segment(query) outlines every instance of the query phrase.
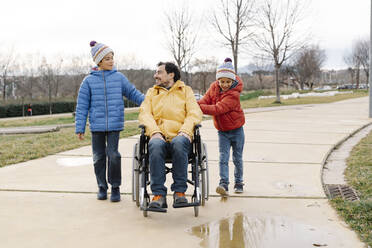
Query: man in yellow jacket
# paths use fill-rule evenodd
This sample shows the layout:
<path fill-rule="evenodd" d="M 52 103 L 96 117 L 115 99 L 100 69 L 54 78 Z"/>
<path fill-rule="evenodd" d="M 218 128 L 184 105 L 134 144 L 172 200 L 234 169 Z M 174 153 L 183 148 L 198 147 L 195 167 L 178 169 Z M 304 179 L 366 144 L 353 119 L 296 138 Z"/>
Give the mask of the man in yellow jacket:
<path fill-rule="evenodd" d="M 191 87 L 185 85 L 180 79 L 180 71 L 175 64 L 168 62 L 160 62 L 154 76 L 156 83 L 153 87 L 148 90 L 145 99 L 140 108 L 139 120 L 146 128 L 146 134 L 151 138 L 148 145 L 151 182 L 151 189 L 154 196 L 149 206 L 151 208 L 167 208 L 167 204 L 166 199 L 167 189 L 164 185 L 166 179 L 165 164 L 165 159 L 168 155 L 172 155 L 172 171 L 173 183 L 170 188 L 174 193 L 174 204 L 188 203 L 185 194 L 187 187 L 187 177 L 188 155 L 190 152 L 194 126 L 202 121 L 202 113 L 196 101 Z"/>

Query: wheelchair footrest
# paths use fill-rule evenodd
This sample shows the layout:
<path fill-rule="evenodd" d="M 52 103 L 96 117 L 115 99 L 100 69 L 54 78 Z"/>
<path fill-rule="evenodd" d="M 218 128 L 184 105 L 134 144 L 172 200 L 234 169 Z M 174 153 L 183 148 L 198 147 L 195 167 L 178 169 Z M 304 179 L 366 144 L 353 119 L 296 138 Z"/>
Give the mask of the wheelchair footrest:
<path fill-rule="evenodd" d="M 159 212 L 166 213 L 167 211 L 167 209 L 163 208 L 142 208 L 141 206 L 141 210 L 144 211 L 146 211 Z"/>
<path fill-rule="evenodd" d="M 189 207 L 200 206 L 200 202 L 194 202 L 190 203 L 185 203 L 175 204 L 174 202 L 173 207 L 174 208 L 180 208 Z"/>

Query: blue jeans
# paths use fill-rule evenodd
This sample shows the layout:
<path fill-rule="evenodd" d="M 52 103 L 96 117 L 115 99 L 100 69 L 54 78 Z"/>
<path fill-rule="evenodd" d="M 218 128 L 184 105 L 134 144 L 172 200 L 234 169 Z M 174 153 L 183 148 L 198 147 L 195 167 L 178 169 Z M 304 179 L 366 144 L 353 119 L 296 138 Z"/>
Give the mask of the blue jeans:
<path fill-rule="evenodd" d="M 173 183 L 171 186 L 171 190 L 177 192 L 185 192 L 187 188 L 187 178 L 188 156 L 190 151 L 191 145 L 190 141 L 186 137 L 182 136 L 177 136 L 170 142 L 166 142 L 160 139 L 156 138 L 150 140 L 148 145 L 149 155 L 150 172 L 151 182 L 151 190 L 154 195 L 161 195 L 165 196 L 167 193 L 167 189 L 164 185 L 166 180 L 165 161 L 166 157 L 172 157 L 172 171 Z"/>
<path fill-rule="evenodd" d="M 106 179 L 106 164 L 108 164 L 108 182 L 114 187 L 119 187 L 121 184 L 121 156 L 118 150 L 118 145 L 120 133 L 119 131 L 112 131 L 110 132 L 92 132 L 92 145 L 93 155 L 94 169 L 97 181 L 98 186 L 107 189 L 108 187 Z M 107 162 L 105 161 L 107 157 Z"/>
<path fill-rule="evenodd" d="M 235 183 L 243 183 L 243 162 L 242 158 L 244 145 L 244 141 L 245 137 L 243 127 L 241 127 L 236 129 L 227 131 L 218 131 L 220 160 L 219 162 L 220 178 L 220 184 L 224 184 L 228 186 L 229 184 L 229 169 L 228 165 L 230 153 L 230 149 L 232 146 L 233 156 L 233 162 L 235 166 L 234 175 L 235 179 Z"/>

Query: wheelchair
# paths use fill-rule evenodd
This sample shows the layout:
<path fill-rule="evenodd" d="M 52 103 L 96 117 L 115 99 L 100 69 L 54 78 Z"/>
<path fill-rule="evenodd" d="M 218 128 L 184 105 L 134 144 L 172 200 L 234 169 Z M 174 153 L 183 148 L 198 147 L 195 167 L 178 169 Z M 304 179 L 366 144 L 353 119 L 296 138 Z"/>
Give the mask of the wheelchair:
<path fill-rule="evenodd" d="M 206 144 L 202 142 L 200 135 L 199 129 L 202 125 L 196 125 L 194 128 L 194 137 L 192 143 L 192 151 L 189 155 L 188 166 L 188 176 L 187 183 L 195 187 L 194 188 L 190 203 L 179 205 L 173 205 L 174 208 L 189 207 L 194 207 L 194 214 L 196 218 L 199 214 L 199 206 L 204 206 L 209 197 L 209 183 L 208 160 L 207 150 Z M 165 213 L 167 209 L 149 208 L 150 198 L 147 188 L 150 184 L 150 172 L 148 146 L 149 141 L 149 137 L 145 135 L 145 127 L 140 124 L 141 132 L 139 140 L 134 146 L 133 150 L 132 173 L 132 200 L 136 202 L 136 204 L 143 212 L 144 217 L 148 217 L 148 211 L 159 212 Z M 167 157 L 165 166 L 166 174 L 172 172 L 172 168 L 167 165 L 172 163 L 172 158 Z"/>

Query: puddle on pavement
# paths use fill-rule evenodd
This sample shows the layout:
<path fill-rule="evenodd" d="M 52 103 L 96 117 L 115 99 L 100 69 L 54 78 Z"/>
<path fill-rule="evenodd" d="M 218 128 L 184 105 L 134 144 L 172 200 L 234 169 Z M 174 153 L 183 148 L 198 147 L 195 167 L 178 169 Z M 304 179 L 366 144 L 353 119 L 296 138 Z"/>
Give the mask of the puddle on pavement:
<path fill-rule="evenodd" d="M 237 213 L 232 217 L 223 219 L 198 226 L 193 227 L 187 231 L 203 240 L 200 243 L 201 247 L 206 248 L 228 248 L 232 247 L 241 248 L 280 248 L 299 247 L 303 248 L 310 247 L 328 247 L 326 240 L 329 240 L 329 234 L 312 226 L 304 224 L 289 218 L 277 216 L 255 217 L 251 217 L 244 213 Z"/>
<path fill-rule="evenodd" d="M 58 158 L 56 162 L 57 162 L 58 165 L 69 167 L 82 166 L 86 165 L 90 165 L 94 162 L 93 161 L 91 157 L 69 157 L 65 158 Z"/>

